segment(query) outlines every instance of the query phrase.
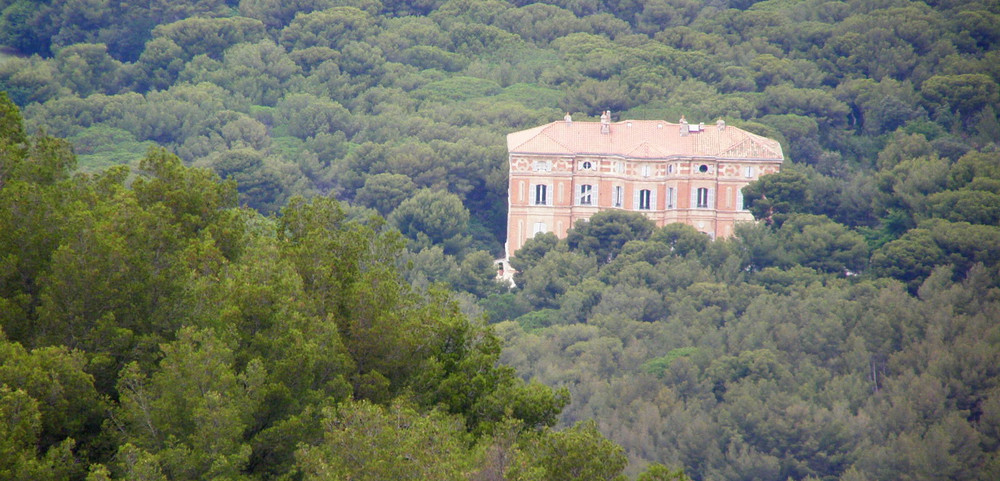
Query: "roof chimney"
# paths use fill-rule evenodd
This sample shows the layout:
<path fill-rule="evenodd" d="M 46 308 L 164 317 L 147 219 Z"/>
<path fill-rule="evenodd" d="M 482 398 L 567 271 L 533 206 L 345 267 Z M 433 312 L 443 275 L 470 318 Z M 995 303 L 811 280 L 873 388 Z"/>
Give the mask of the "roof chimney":
<path fill-rule="evenodd" d="M 564 117 L 564 121 L 568 124 L 572 124 L 572 118 L 569 112 L 568 111 Z"/>
<path fill-rule="evenodd" d="M 603 112 L 601 116 L 601 134 L 610 134 L 610 116 L 611 118 L 610 110 Z"/>
<path fill-rule="evenodd" d="M 688 136 L 690 132 L 689 126 L 688 123 L 683 115 L 682 115 L 680 119 L 680 126 L 679 130 L 681 136 Z"/>
<path fill-rule="evenodd" d="M 726 125 L 725 121 L 721 118 L 719 118 L 716 123 L 717 128 L 720 132 L 721 131 L 725 130 L 726 126 Z"/>

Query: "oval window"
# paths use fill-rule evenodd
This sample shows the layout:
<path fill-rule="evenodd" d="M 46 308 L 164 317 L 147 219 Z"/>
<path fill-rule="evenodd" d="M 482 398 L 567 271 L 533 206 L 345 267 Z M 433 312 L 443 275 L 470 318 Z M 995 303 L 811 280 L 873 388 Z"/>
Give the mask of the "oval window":
<path fill-rule="evenodd" d="M 708 166 L 706 165 L 701 165 L 699 168 L 699 172 L 704 173 L 708 172 Z"/>
<path fill-rule="evenodd" d="M 590 170 L 592 167 L 592 163 L 588 161 L 587 162 L 583 162 L 582 166 L 584 170 Z"/>

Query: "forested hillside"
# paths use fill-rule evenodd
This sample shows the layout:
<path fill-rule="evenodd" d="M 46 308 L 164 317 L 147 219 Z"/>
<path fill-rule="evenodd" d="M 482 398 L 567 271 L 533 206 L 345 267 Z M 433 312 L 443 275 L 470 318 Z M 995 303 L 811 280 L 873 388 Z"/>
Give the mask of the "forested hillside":
<path fill-rule="evenodd" d="M 557 0 L 542 2 L 487 0 L 228 0 L 116 2 L 0 0 L 0 91 L 7 91 L 0 134 L 0 386 L 0 440 L 0 477 L 139 478 L 380 478 L 569 479 L 626 474 L 667 480 L 681 469 L 694 480 L 790 479 L 1000 479 L 1000 5 L 996 1 L 822 0 Z M 514 255 L 517 289 L 495 283 L 493 259 L 502 254 L 507 201 L 505 134 L 572 115 L 581 120 L 610 109 L 615 118 L 724 121 L 780 141 L 787 156 L 783 171 L 743 189 L 758 222 L 719 242 L 679 225 L 658 228 L 630 213 L 602 213 L 561 240 L 540 235 Z M 618 453 L 597 431 L 624 447 L 629 464 Z"/>

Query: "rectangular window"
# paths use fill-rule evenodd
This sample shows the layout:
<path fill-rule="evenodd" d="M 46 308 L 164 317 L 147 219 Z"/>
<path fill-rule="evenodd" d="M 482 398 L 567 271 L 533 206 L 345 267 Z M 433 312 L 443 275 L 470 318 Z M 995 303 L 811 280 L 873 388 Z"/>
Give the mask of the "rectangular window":
<path fill-rule="evenodd" d="M 641 210 L 651 210 L 651 191 L 648 189 L 644 189 L 639 191 L 639 204 L 638 208 Z"/>
<path fill-rule="evenodd" d="M 750 178 L 752 178 L 754 174 L 754 167 L 752 166 L 746 166 L 745 169 L 745 177 Z"/>
<path fill-rule="evenodd" d="M 533 235 L 538 235 L 538 234 L 547 232 L 547 227 L 545 223 L 541 222 L 535 222 L 533 228 Z"/>
<path fill-rule="evenodd" d="M 580 186 L 579 205 L 592 205 L 592 185 L 585 184 Z"/>
<path fill-rule="evenodd" d="M 640 175 L 644 177 L 649 177 L 651 174 L 651 170 L 650 165 L 646 164 L 644 164 L 640 166 Z"/>
<path fill-rule="evenodd" d="M 540 185 L 535 185 L 534 198 L 534 205 L 548 205 L 547 198 L 547 185 L 538 184 Z"/>
<path fill-rule="evenodd" d="M 621 208 L 623 206 L 624 190 L 622 186 L 615 186 L 613 189 L 613 207 Z"/>
<path fill-rule="evenodd" d="M 709 189 L 705 188 L 697 188 L 697 208 L 709 208 Z"/>
<path fill-rule="evenodd" d="M 742 193 L 742 189 L 738 189 L 736 194 L 737 210 L 745 210 L 744 205 L 744 198 Z"/>
<path fill-rule="evenodd" d="M 668 187 L 667 190 L 667 208 L 674 208 L 675 196 L 676 195 L 674 187 Z"/>

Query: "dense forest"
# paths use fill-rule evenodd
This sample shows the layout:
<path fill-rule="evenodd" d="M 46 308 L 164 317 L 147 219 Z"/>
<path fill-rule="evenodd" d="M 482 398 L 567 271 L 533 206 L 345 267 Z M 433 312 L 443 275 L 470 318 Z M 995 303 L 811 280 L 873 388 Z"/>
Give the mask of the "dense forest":
<path fill-rule="evenodd" d="M 1000 4 L 994 1 L 824 0 L 555 0 L 543 2 L 488 0 L 206 0 L 194 1 L 0 0 L 0 219 L 0 479 L 590 479 L 799 480 L 1000 480 Z M 594 118 L 609 109 L 616 119 L 717 120 L 781 141 L 787 159 L 782 170 L 743 189 L 758 224 L 740 226 L 733 238 L 715 241 L 681 224 L 658 228 L 633 212 L 602 212 L 561 239 L 541 234 L 512 256 L 516 287 L 494 282 L 494 259 L 503 254 L 507 185 L 505 134 L 561 118 Z"/>

